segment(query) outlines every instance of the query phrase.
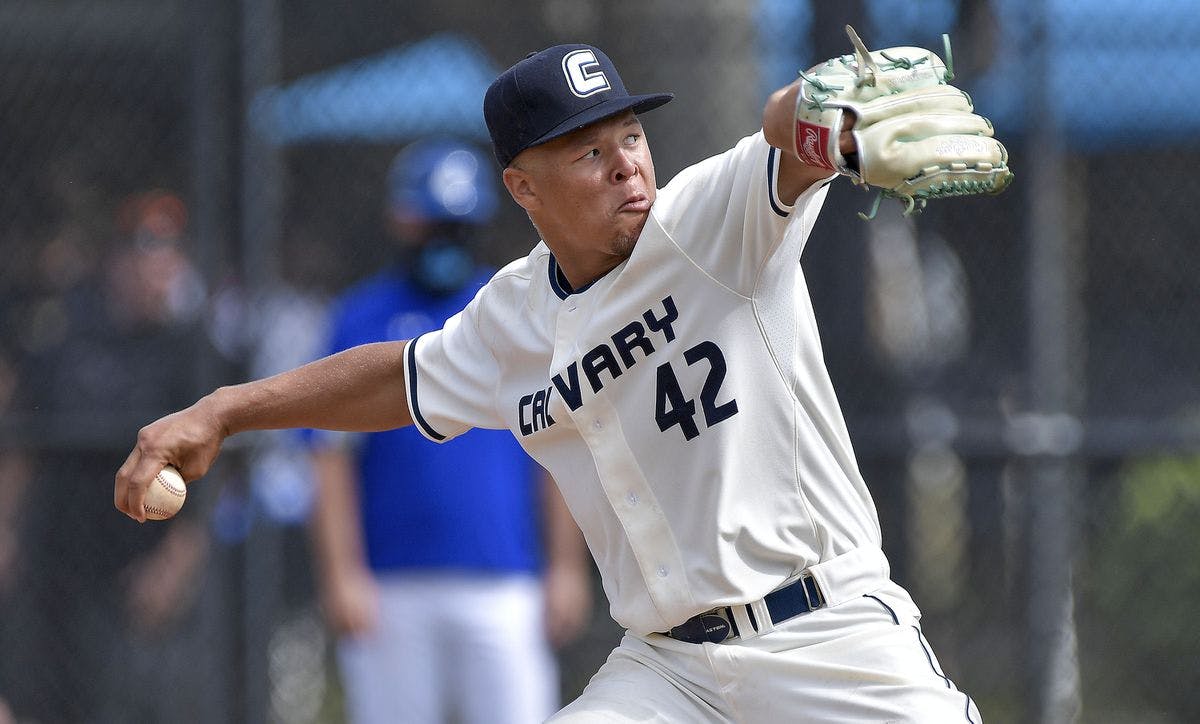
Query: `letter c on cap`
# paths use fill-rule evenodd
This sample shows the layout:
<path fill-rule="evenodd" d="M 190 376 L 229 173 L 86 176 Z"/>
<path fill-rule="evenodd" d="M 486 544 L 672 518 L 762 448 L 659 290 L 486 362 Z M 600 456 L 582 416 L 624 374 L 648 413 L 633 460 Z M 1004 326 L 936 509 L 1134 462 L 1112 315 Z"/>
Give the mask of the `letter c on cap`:
<path fill-rule="evenodd" d="M 592 49 L 580 49 L 571 52 L 563 57 L 562 66 L 569 87 L 575 96 L 582 98 L 611 88 L 608 80 L 603 71 L 598 69 L 598 63 Z"/>

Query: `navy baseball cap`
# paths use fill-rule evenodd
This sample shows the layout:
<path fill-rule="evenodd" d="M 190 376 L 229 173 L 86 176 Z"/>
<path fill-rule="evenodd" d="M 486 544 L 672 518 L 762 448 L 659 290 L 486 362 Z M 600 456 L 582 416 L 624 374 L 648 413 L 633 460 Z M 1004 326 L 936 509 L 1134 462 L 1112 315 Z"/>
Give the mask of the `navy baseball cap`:
<path fill-rule="evenodd" d="M 610 59 L 600 49 L 584 44 L 567 44 L 556 46 L 531 54 L 505 71 L 489 87 L 484 98 L 484 113 L 496 158 L 502 167 L 506 167 L 523 150 L 549 141 L 595 122 L 629 110 L 639 113 L 661 106 L 675 97 L 670 93 L 630 95 Z"/>

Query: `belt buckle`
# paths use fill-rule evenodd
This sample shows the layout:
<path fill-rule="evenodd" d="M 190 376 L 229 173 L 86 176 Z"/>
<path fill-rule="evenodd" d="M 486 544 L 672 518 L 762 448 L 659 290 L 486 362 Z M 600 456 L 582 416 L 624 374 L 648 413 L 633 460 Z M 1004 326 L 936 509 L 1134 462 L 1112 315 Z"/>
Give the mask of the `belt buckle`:
<path fill-rule="evenodd" d="M 807 569 L 801 573 L 800 581 L 801 587 L 807 604 L 810 611 L 816 610 L 824 606 L 825 602 L 823 596 L 817 583 L 811 572 Z"/>
<path fill-rule="evenodd" d="M 728 639 L 732 634 L 732 622 L 719 614 L 720 608 L 701 614 L 697 615 L 680 625 L 671 629 L 667 635 L 672 638 L 690 643 L 700 643 L 705 642 L 720 643 Z"/>
<path fill-rule="evenodd" d="M 706 640 L 712 643 L 720 643 L 729 638 L 732 634 L 732 623 L 715 611 L 700 617 L 700 622 L 703 627 L 704 636 Z"/>

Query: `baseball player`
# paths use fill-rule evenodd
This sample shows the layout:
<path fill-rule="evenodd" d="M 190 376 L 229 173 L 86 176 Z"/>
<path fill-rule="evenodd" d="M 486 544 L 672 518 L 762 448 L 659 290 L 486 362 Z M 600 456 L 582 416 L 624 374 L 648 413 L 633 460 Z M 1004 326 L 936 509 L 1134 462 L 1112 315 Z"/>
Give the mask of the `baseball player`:
<path fill-rule="evenodd" d="M 556 722 L 980 722 L 974 703 L 946 677 L 921 632 L 917 607 L 890 577 L 874 506 L 856 463 L 827 372 L 799 260 L 835 171 L 797 152 L 799 82 L 774 92 L 764 107 L 763 127 L 725 152 L 686 169 L 659 191 L 649 148 L 637 115 L 669 102 L 671 94 L 630 95 L 610 60 L 595 46 L 559 45 L 529 56 L 500 75 L 487 92 L 483 108 L 505 185 L 543 239 L 527 256 L 506 266 L 444 327 L 409 341 L 356 348 L 272 378 L 217 390 L 192 407 L 146 426 L 115 481 L 116 507 L 140 521 L 145 484 L 164 463 L 176 464 L 190 481 L 205 473 L 225 436 L 244 430 L 287 425 L 366 430 L 413 424 L 431 441 L 446 441 L 474 427 L 506 428 L 554 475 L 597 563 L 613 617 L 628 632 L 577 700 L 551 718 Z M 832 133 L 840 172 L 864 149 L 849 117 Z"/>

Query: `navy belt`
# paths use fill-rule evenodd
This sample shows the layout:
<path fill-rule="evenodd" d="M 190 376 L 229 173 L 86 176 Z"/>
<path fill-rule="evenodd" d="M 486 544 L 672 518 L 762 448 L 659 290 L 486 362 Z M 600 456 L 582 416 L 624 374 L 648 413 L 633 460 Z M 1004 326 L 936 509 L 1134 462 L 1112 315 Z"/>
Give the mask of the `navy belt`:
<path fill-rule="evenodd" d="M 695 616 L 664 634 L 674 639 L 690 643 L 719 643 L 741 636 L 733 612 L 734 608 L 743 608 L 756 634 L 761 628 L 750 604 L 740 604 L 736 606 L 720 607 Z M 773 626 L 794 617 L 824 607 L 826 602 L 811 574 L 806 570 L 799 579 L 765 596 L 763 601 Z"/>

